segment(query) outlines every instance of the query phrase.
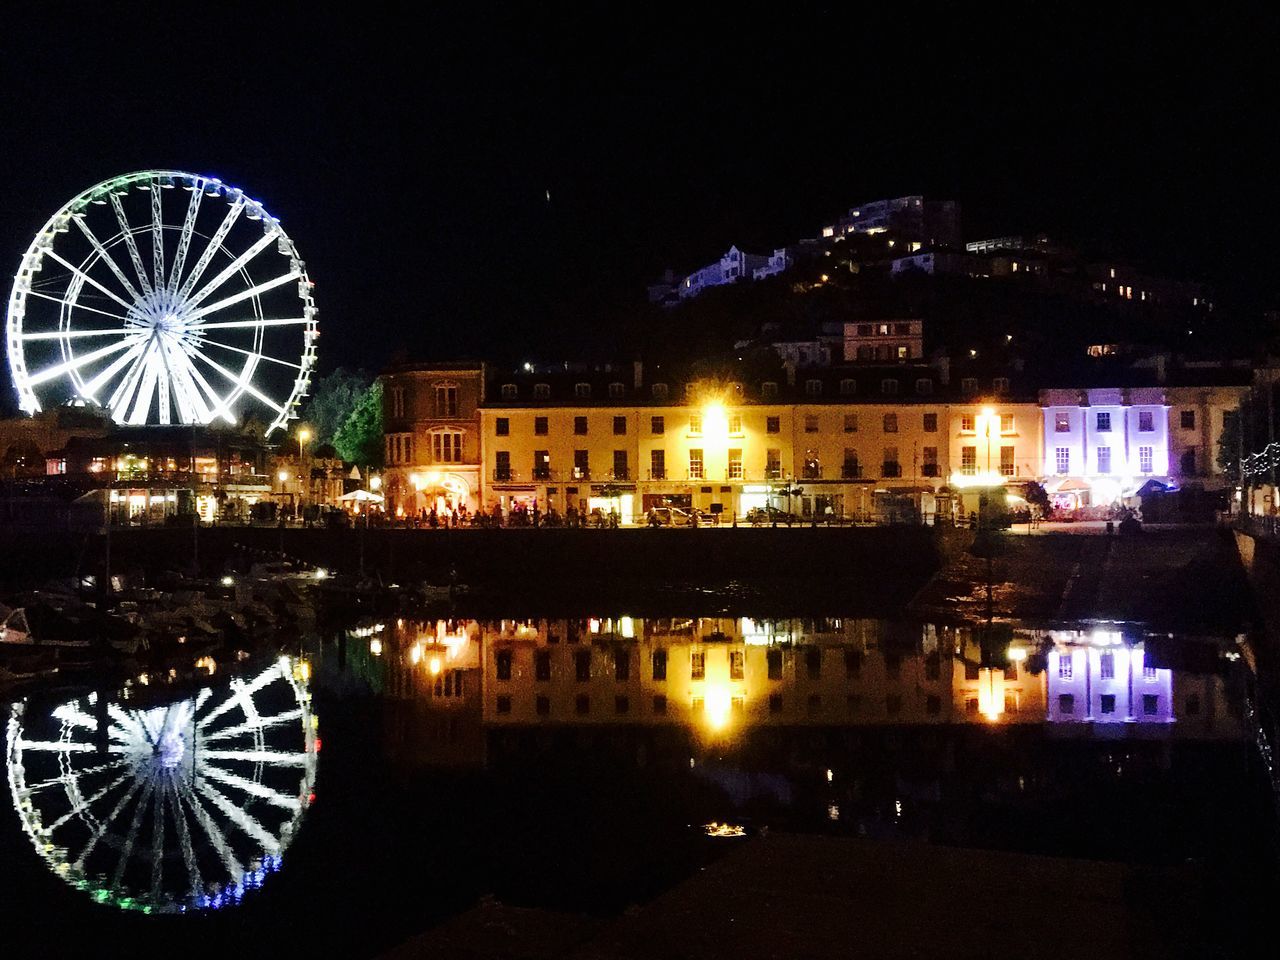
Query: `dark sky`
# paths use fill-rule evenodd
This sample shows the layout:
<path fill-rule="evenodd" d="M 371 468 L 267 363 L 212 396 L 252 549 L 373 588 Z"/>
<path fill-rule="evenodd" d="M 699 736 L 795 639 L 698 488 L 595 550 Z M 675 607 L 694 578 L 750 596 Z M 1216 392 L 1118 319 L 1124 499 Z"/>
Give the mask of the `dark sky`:
<path fill-rule="evenodd" d="M 0 183 L 0 258 L 10 276 L 34 231 L 55 208 L 92 183 L 133 168 L 174 167 L 218 176 L 264 201 L 298 243 L 316 283 L 322 330 L 321 365 L 381 363 L 400 349 L 416 357 L 556 355 L 590 340 L 607 344 L 610 318 L 644 301 L 644 284 L 668 265 L 690 270 L 734 243 L 760 251 L 814 233 L 821 222 L 856 202 L 910 192 L 961 200 L 968 236 L 1042 229 L 1168 272 L 1272 296 L 1278 212 L 1276 23 L 1272 16 L 1187 19 L 1168 4 L 1145 13 L 1082 5 L 995 15 L 984 21 L 917 12 L 854 19 L 804 4 L 726 7 L 704 21 L 681 8 L 611 5 L 572 19 L 374 13 L 321 16 L 315 5 L 265 19 L 218 6 L 123 6 L 106 18 L 43 12 L 0 33 Z"/>

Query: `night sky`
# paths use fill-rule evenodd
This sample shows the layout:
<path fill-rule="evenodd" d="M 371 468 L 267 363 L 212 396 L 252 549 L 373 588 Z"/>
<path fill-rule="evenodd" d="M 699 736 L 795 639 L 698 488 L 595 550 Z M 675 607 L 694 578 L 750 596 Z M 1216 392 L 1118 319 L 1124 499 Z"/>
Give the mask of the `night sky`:
<path fill-rule="evenodd" d="M 172 167 L 216 175 L 264 201 L 306 256 L 321 311 L 321 370 L 355 362 L 375 368 L 393 357 L 555 357 L 609 345 L 610 322 L 644 304 L 644 285 L 669 265 L 686 272 L 734 244 L 761 251 L 805 236 L 855 202 L 913 192 L 962 201 L 967 237 L 1041 230 L 1167 273 L 1214 282 L 1220 299 L 1273 304 L 1278 199 L 1276 19 L 1188 20 L 1166 6 L 1145 14 L 1060 6 L 1058 15 L 1022 10 L 982 22 L 919 13 L 851 19 L 816 6 L 729 7 L 706 21 L 681 10 L 612 5 L 578 18 L 316 16 L 312 9 L 263 21 L 219 6 L 183 8 L 129 5 L 102 19 L 41 13 L 39 21 L 8 21 L 0 40 L 0 177 L 0 258 L 9 277 L 35 231 L 55 208 L 92 183 L 134 168 Z"/>

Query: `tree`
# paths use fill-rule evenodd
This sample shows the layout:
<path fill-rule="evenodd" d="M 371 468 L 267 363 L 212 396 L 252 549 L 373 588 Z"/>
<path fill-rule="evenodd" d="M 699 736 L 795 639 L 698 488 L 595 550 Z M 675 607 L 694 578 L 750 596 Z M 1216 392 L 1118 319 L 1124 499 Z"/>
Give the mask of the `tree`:
<path fill-rule="evenodd" d="M 1025 486 L 1023 497 L 1030 506 L 1038 508 L 1041 517 L 1047 517 L 1050 511 L 1050 504 L 1049 497 L 1045 489 L 1040 483 L 1033 481 L 1028 481 Z"/>
<path fill-rule="evenodd" d="M 339 430 L 354 410 L 358 402 L 369 388 L 373 379 L 367 372 L 339 367 L 329 374 L 316 380 L 302 419 L 312 427 L 314 440 L 318 443 L 333 443 Z"/>
<path fill-rule="evenodd" d="M 383 449 L 382 385 L 376 381 L 363 391 L 333 437 L 333 444 L 342 459 L 364 466 L 381 466 Z"/>

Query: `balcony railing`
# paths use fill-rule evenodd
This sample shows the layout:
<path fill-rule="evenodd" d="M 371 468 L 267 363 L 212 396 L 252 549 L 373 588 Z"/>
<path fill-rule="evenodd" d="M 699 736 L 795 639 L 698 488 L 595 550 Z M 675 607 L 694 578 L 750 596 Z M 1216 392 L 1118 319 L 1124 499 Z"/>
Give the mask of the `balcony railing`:
<path fill-rule="evenodd" d="M 663 469 L 651 469 L 648 473 L 648 479 L 651 480 L 661 481 L 667 479 L 667 472 Z"/>
<path fill-rule="evenodd" d="M 578 481 L 587 481 L 591 479 L 591 470 L 586 467 L 576 466 L 571 469 L 570 479 Z"/>
<path fill-rule="evenodd" d="M 628 481 L 630 477 L 630 471 L 626 468 L 615 468 L 609 478 L 614 481 Z"/>
<path fill-rule="evenodd" d="M 921 469 L 922 476 L 927 477 L 940 477 L 940 466 L 936 463 L 924 463 Z"/>
<path fill-rule="evenodd" d="M 516 479 L 515 471 L 509 467 L 496 467 L 493 472 L 493 480 L 500 482 L 509 482 Z"/>
<path fill-rule="evenodd" d="M 901 465 L 897 462 L 891 462 L 887 461 L 882 464 L 881 476 L 885 478 L 897 478 L 901 476 Z"/>
<path fill-rule="evenodd" d="M 862 475 L 861 465 L 856 461 L 846 461 L 842 464 L 841 477 L 844 479 L 860 479 Z"/>
<path fill-rule="evenodd" d="M 534 467 L 532 474 L 534 480 L 541 481 L 549 481 L 553 479 L 553 472 L 550 467 Z"/>

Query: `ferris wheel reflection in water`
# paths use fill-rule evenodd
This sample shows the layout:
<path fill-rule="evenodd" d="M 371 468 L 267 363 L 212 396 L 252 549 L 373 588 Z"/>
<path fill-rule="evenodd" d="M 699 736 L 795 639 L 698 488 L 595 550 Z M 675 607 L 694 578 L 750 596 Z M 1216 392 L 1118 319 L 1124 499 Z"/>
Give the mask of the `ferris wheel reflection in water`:
<path fill-rule="evenodd" d="M 47 710 L 27 701 L 14 704 L 8 717 L 6 763 L 12 800 L 34 849 L 58 877 L 101 903 L 145 913 L 179 913 L 233 906 L 277 870 L 313 799 L 319 741 L 308 690 L 309 664 L 283 656 L 261 672 L 165 705 L 137 708 L 124 699 L 110 703 L 94 692 Z"/>

